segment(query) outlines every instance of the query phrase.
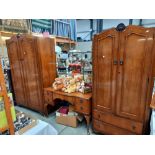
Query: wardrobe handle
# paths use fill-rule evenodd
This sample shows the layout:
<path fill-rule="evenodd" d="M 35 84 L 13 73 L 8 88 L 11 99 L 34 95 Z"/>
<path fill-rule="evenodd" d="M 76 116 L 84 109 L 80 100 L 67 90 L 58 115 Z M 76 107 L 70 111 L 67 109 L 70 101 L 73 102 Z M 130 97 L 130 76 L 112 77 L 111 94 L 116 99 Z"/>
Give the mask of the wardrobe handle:
<path fill-rule="evenodd" d="M 117 65 L 118 63 L 117 59 L 116 61 L 115 59 L 113 62 L 114 65 Z"/>
<path fill-rule="evenodd" d="M 120 60 L 120 65 L 123 65 L 123 60 Z"/>
<path fill-rule="evenodd" d="M 136 126 L 132 125 L 132 129 L 135 130 L 136 128 Z"/>

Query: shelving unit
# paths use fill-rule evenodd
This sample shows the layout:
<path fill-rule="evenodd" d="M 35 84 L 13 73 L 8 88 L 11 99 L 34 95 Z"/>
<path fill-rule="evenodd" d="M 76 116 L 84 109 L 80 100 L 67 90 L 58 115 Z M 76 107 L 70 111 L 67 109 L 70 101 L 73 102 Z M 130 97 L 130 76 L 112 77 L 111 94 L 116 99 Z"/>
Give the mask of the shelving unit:
<path fill-rule="evenodd" d="M 88 52 L 74 51 L 70 51 L 66 54 L 68 54 L 68 58 L 66 59 L 59 58 L 58 62 L 60 60 L 63 65 L 62 66 L 63 70 L 62 68 L 62 72 L 58 70 L 58 76 L 65 75 L 70 75 L 70 71 L 71 71 L 70 69 L 71 65 L 70 66 L 66 64 L 71 64 L 73 65 L 73 69 L 74 67 L 74 63 L 77 69 L 78 67 L 79 69 L 80 64 L 81 66 L 80 73 L 83 74 L 83 77 L 85 81 L 85 77 L 88 76 L 89 78 L 92 77 L 92 69 L 91 64 L 92 66 L 91 61 L 92 63 L 91 56 L 88 57 L 90 57 L 89 59 L 85 59 L 83 56 L 86 54 L 90 54 L 93 52 L 89 51 Z M 88 68 L 87 69 L 86 64 L 87 62 L 90 66 L 90 68 Z M 74 55 L 76 57 L 78 58 L 75 60 L 73 60 Z M 62 67 L 57 67 L 57 69 L 59 69 Z M 78 63 L 79 65 L 77 68 Z M 76 68 L 75 71 L 76 73 Z M 78 74 L 78 69 L 77 72 Z M 59 64 L 60 66 L 60 63 Z"/>
<path fill-rule="evenodd" d="M 65 43 L 76 44 L 76 42 L 70 39 L 65 37 L 61 37 L 57 36 L 56 38 L 56 42 L 59 43 Z"/>
<path fill-rule="evenodd" d="M 70 53 L 73 57 L 74 53 L 76 56 L 76 54 L 80 54 L 82 59 L 82 55 L 88 54 L 92 54 L 92 52 L 90 51 L 87 52 L 69 52 L 69 55 Z M 86 69 L 84 65 L 82 69 L 83 69 L 83 72 L 91 72 L 93 70 L 91 69 Z"/>
<path fill-rule="evenodd" d="M 62 37 L 53 35 L 49 35 L 50 38 L 55 38 L 56 43 L 64 43 L 62 44 L 66 43 L 71 44 L 75 44 L 76 46 L 76 42 L 66 37 Z M 36 33 L 32 32 L 31 34 L 35 36 L 38 36 L 43 37 L 43 34 L 41 33 Z"/>

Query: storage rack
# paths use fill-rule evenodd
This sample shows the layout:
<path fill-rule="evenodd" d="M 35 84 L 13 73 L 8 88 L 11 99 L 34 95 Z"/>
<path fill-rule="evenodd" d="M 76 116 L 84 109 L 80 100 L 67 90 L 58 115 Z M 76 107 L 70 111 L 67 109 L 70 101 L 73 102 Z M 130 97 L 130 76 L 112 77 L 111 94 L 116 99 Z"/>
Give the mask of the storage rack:
<path fill-rule="evenodd" d="M 86 75 L 87 74 L 92 76 L 92 68 L 88 69 L 86 68 L 84 63 L 87 61 L 83 60 L 82 60 L 83 55 L 88 54 L 92 54 L 92 52 L 90 51 L 85 52 L 77 51 L 72 52 L 74 51 L 70 51 L 66 54 L 68 54 L 68 58 L 67 59 L 60 58 L 62 62 L 63 60 L 64 62 L 65 64 L 66 62 L 65 61 L 70 58 L 69 57 L 71 54 L 71 58 L 73 55 L 81 55 L 79 56 L 81 59 L 80 61 L 82 65 L 81 68 L 81 72 L 83 75 L 83 79 L 85 74 Z M 62 70 L 63 69 L 65 70 L 63 72 L 59 72 L 58 69 L 57 67 L 58 76 L 59 75 L 68 75 L 69 71 L 69 70 L 68 66 L 62 66 Z M 71 63 L 73 63 L 72 59 L 70 62 Z"/>
<path fill-rule="evenodd" d="M 73 57 L 74 54 L 80 54 L 82 59 L 82 55 L 90 53 L 91 54 L 93 53 L 91 51 L 83 52 L 78 51 L 76 52 L 71 52 L 70 50 L 69 55 L 70 53 Z M 86 69 L 84 64 L 83 66 L 82 64 L 82 72 L 84 77 L 85 73 L 86 72 L 90 73 L 90 71 L 92 75 L 92 69 Z"/>

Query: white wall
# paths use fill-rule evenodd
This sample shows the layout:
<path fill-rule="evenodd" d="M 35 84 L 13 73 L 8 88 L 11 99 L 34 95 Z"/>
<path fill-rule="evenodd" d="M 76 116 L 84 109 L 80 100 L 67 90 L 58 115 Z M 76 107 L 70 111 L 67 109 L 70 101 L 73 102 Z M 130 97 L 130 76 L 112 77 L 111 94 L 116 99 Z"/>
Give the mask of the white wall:
<path fill-rule="evenodd" d="M 90 20 L 88 19 L 84 19 L 86 20 L 77 20 L 77 37 L 80 37 L 85 40 L 90 40 L 91 39 L 90 36 L 90 32 L 79 33 L 79 32 L 86 31 L 91 31 L 90 24 Z M 96 30 L 97 21 L 95 18 L 93 21 L 93 29 Z"/>
<path fill-rule="evenodd" d="M 142 19 L 142 26 L 147 27 L 155 27 L 155 19 Z M 133 19 L 133 25 L 139 25 L 139 21 L 141 20 L 137 19 Z"/>
<path fill-rule="evenodd" d="M 85 32 L 82 31 L 90 31 L 91 30 L 90 27 L 90 20 L 88 19 L 86 20 L 77 20 L 77 37 L 81 37 L 81 38 L 86 40 L 90 40 L 90 35 L 89 34 L 91 33 L 87 32 Z M 84 32 L 83 33 L 79 33 L 82 32 Z"/>
<path fill-rule="evenodd" d="M 118 24 L 123 23 L 127 26 L 128 24 L 129 26 L 129 19 L 104 19 L 103 22 L 103 30 L 109 29 L 113 27 L 117 27 Z"/>
<path fill-rule="evenodd" d="M 140 19 L 133 19 L 132 25 L 139 25 L 139 23 Z"/>
<path fill-rule="evenodd" d="M 76 49 L 80 50 L 82 52 L 92 51 L 92 41 L 88 41 L 86 42 L 77 42 Z M 91 58 L 91 54 L 89 53 L 87 54 L 89 59 Z"/>
<path fill-rule="evenodd" d="M 92 51 L 92 41 L 87 41 L 89 42 L 78 42 L 76 48 L 77 49 L 81 50 L 81 52 L 82 52 Z"/>
<path fill-rule="evenodd" d="M 142 21 L 142 25 L 143 23 L 145 27 L 155 27 L 155 19 L 143 19 Z"/>
<path fill-rule="evenodd" d="M 77 20 L 77 32 L 86 31 L 90 30 L 90 20 L 88 19 L 84 20 Z"/>

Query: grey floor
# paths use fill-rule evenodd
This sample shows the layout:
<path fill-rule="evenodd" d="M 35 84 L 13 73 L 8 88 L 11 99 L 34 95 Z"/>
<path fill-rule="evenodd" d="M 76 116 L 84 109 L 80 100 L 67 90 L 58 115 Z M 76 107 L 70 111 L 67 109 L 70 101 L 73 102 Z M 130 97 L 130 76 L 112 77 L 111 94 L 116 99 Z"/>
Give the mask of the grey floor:
<path fill-rule="evenodd" d="M 57 130 L 59 135 L 87 135 L 86 123 L 84 119 L 83 121 L 78 123 L 78 127 L 77 128 L 73 128 L 68 126 L 60 125 L 62 124 L 57 124 L 55 121 L 55 112 L 52 113 L 47 117 L 42 116 L 41 114 L 33 111 L 26 108 L 21 107 L 17 106 L 15 106 L 16 110 L 21 111 L 34 117 L 41 120 L 46 122 L 50 124 Z M 90 135 L 95 135 L 95 133 L 93 133 L 91 126 L 90 124 Z"/>

